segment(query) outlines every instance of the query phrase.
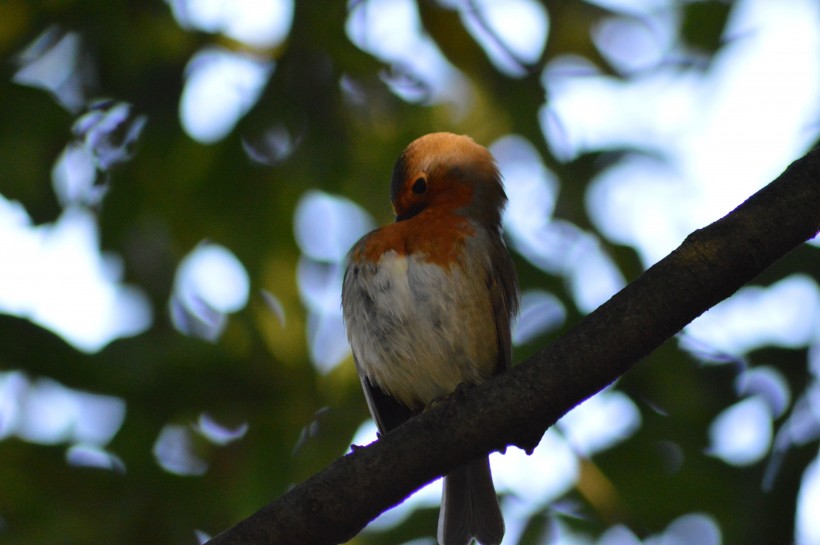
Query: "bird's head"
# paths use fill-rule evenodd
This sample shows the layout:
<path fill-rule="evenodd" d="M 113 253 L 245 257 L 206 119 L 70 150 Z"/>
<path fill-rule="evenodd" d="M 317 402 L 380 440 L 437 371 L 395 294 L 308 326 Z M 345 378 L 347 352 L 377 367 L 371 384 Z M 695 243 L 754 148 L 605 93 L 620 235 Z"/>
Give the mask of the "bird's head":
<path fill-rule="evenodd" d="M 417 139 L 407 146 L 395 164 L 391 185 L 391 200 L 397 221 L 408 220 L 426 209 L 435 208 L 456 212 L 476 220 L 489 227 L 496 229 L 500 226 L 501 212 L 507 200 L 494 159 L 488 150 L 468 137 L 447 133 L 431 133 Z"/>

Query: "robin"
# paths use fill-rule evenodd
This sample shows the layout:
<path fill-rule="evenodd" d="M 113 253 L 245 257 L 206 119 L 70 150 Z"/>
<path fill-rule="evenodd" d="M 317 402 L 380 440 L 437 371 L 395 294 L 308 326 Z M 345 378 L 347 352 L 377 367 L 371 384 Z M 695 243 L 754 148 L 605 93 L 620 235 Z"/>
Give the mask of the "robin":
<path fill-rule="evenodd" d="M 347 334 L 369 409 L 382 435 L 450 393 L 462 383 L 478 384 L 511 367 L 511 322 L 518 309 L 518 286 L 514 266 L 501 236 L 501 214 L 507 200 L 494 159 L 487 149 L 468 137 L 447 133 L 432 133 L 414 140 L 397 159 L 391 179 L 391 200 L 397 221 L 369 233 L 352 247 L 343 285 L 342 304 Z M 488 457 L 483 457 L 445 475 L 437 538 L 441 545 L 467 545 L 474 538 L 483 545 L 499 545 L 505 531 L 492 479 Z"/>

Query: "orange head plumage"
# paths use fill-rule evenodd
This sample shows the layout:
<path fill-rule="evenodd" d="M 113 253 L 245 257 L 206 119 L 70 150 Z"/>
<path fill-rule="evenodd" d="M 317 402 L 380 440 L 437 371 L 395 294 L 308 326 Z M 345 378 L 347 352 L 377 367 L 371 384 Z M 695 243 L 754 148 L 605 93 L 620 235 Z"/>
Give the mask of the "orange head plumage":
<path fill-rule="evenodd" d="M 431 133 L 417 139 L 408 145 L 395 164 L 391 184 L 391 200 L 397 221 L 409 219 L 426 209 L 433 208 L 457 212 L 478 221 L 486 227 L 497 230 L 501 221 L 501 212 L 507 200 L 494 159 L 486 148 L 476 143 L 469 137 L 446 133 Z"/>

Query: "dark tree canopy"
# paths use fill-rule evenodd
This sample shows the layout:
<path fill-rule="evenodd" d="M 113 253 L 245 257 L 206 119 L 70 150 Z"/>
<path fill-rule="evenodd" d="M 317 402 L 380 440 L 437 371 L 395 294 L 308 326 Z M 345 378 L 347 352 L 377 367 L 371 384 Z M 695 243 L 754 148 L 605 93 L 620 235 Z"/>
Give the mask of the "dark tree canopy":
<path fill-rule="evenodd" d="M 764 1 L 703 1 L 618 7 L 619 2 L 517 0 L 513 2 L 376 0 L 324 3 L 278 1 L 243 19 L 243 3 L 215 2 L 209 15 L 194 1 L 140 2 L 85 1 L 0 3 L 0 470 L 0 541 L 11 543 L 192 543 L 223 531 L 332 463 L 358 439 L 368 413 L 344 339 L 338 297 L 344 252 L 366 229 L 392 220 L 388 202 L 390 170 L 401 148 L 421 134 L 442 130 L 470 134 L 497 156 L 511 200 L 505 228 L 525 293 L 513 358 L 520 363 L 551 343 L 682 242 L 686 235 L 728 213 L 817 143 L 820 88 L 814 36 L 819 16 L 807 0 L 789 10 Z M 515 448 L 493 461 L 508 527 L 507 543 L 634 543 L 676 534 L 683 543 L 788 543 L 820 544 L 820 531 L 799 511 L 818 490 L 820 339 L 820 263 L 816 243 L 802 245 L 753 280 L 749 286 L 664 344 L 610 388 L 549 430 L 530 458 Z M 374 544 L 433 539 L 437 509 L 435 492 L 420 493 L 397 524 L 386 517 L 357 536 L 353 543 Z M 608 324 L 616 332 L 641 321 Z"/>

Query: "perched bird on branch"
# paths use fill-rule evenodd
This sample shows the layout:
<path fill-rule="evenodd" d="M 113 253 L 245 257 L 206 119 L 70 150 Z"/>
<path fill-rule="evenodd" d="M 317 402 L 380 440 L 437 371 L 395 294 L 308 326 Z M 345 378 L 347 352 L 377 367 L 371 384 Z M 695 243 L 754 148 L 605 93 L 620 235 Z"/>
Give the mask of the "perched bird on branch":
<path fill-rule="evenodd" d="M 352 247 L 343 285 L 342 304 L 347 334 L 371 414 L 383 434 L 453 392 L 461 383 L 478 384 L 511 367 L 511 323 L 518 309 L 518 287 L 514 266 L 501 236 L 501 215 L 507 199 L 495 161 L 489 151 L 468 137 L 435 132 L 414 140 L 403 152 L 394 166 L 390 196 L 397 221 L 367 234 Z M 441 545 L 467 545 L 473 538 L 483 545 L 499 545 L 505 531 L 494 487 L 487 456 L 459 467 L 445 477 L 437 538 Z"/>

